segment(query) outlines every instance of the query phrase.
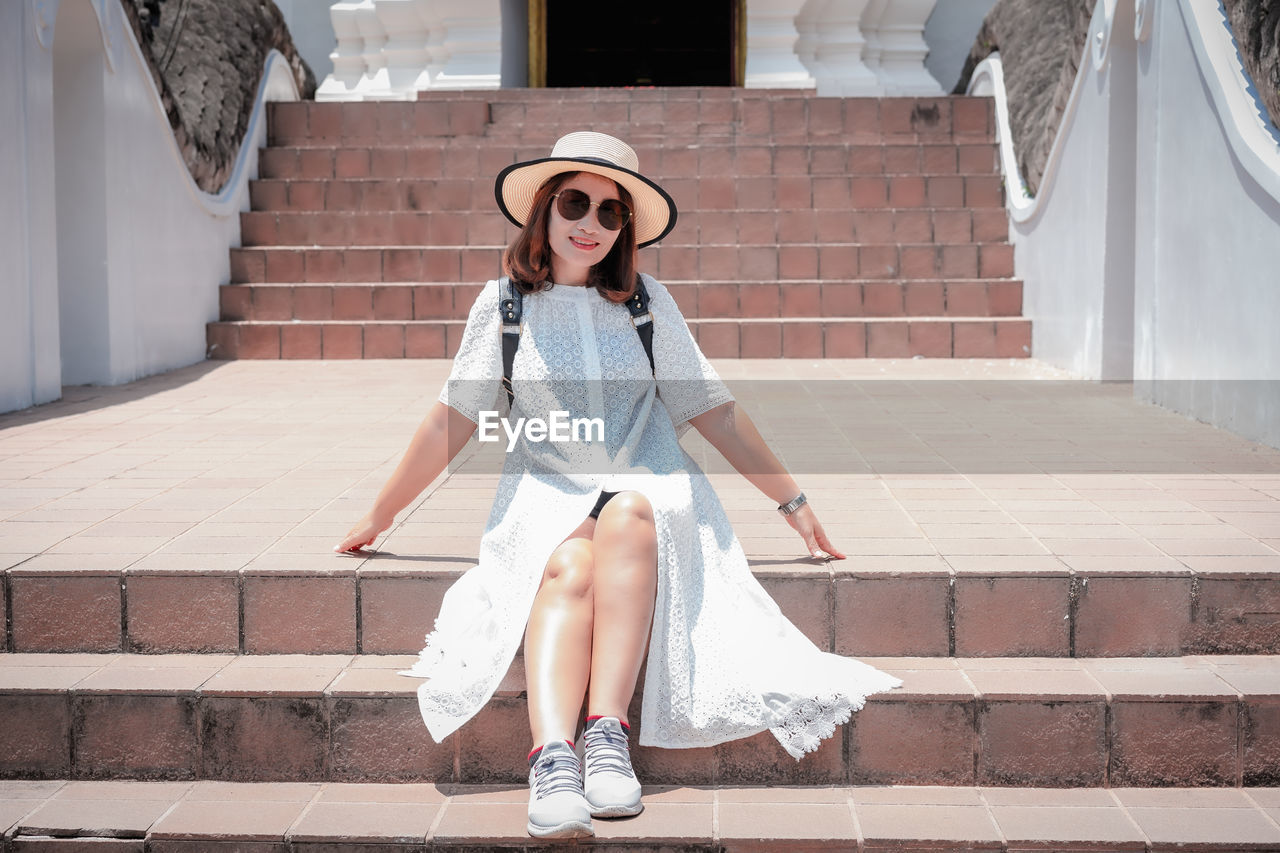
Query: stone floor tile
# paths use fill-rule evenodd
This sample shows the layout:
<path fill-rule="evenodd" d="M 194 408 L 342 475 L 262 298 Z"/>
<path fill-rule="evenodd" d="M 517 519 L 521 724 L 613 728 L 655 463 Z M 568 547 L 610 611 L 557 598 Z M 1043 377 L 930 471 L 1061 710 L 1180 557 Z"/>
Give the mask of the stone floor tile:
<path fill-rule="evenodd" d="M 643 790 L 643 799 L 646 804 L 655 803 L 713 803 L 718 793 L 718 789 L 706 787 L 674 786 L 658 786 L 644 785 Z"/>
<path fill-rule="evenodd" d="M 415 695 L 421 680 L 400 675 L 398 671 L 389 669 L 351 668 L 340 673 L 325 692 L 332 696 L 400 696 Z"/>
<path fill-rule="evenodd" d="M 101 667 L 61 667 L 51 668 L 27 666 L 0 666 L 0 690 L 17 692 L 50 693 L 65 691 L 99 671 Z"/>
<path fill-rule="evenodd" d="M 76 686 L 77 692 L 96 693 L 148 693 L 163 692 L 193 693 L 211 679 L 223 666 L 212 661 L 209 665 L 200 667 L 130 666 L 109 666 L 99 670 L 80 681 Z"/>
<path fill-rule="evenodd" d="M 395 802 L 318 802 L 313 803 L 289 830 L 288 835 L 293 842 L 303 841 L 339 843 L 361 842 L 406 843 L 424 842 L 441 805 Z"/>
<path fill-rule="evenodd" d="M 646 802 L 643 813 L 633 817 L 614 819 L 595 818 L 593 824 L 597 839 L 604 841 L 632 839 L 643 839 L 646 844 L 706 844 L 714 835 L 714 804 L 706 803 Z"/>
<path fill-rule="evenodd" d="M 255 696 L 260 695 L 283 696 L 319 696 L 331 685 L 340 673 L 334 668 L 236 667 L 227 667 L 214 675 L 203 684 L 201 691 L 206 696 Z"/>
<path fill-rule="evenodd" d="M 843 803 L 848 800 L 848 788 L 842 787 L 814 786 L 718 787 L 715 791 L 716 800 L 720 803 Z"/>
<path fill-rule="evenodd" d="M 129 799 L 125 800 L 79 800 L 66 797 L 54 797 L 19 821 L 16 828 L 19 833 L 29 835 L 116 837 L 121 838 L 142 838 L 157 820 L 173 806 L 173 800 L 169 798 L 154 800 Z"/>
<path fill-rule="evenodd" d="M 179 803 L 152 827 L 151 838 L 156 840 L 179 839 L 265 841 L 283 841 L 290 827 L 302 813 L 306 802 L 286 802 L 248 798 L 236 801 L 220 801 L 194 800 L 189 798 Z M 247 807 L 246 802 L 253 802 L 253 807 Z"/>
<path fill-rule="evenodd" d="M 1086 666 L 1087 670 L 1115 700 L 1126 699 L 1155 699 L 1167 697 L 1175 697 L 1181 700 L 1234 700 L 1239 694 L 1225 680 L 1207 669 L 1185 669 L 1181 671 L 1162 670 L 1154 668 L 1148 671 L 1110 670 L 1091 661 Z"/>
<path fill-rule="evenodd" d="M 315 803 L 389 803 L 412 804 L 439 804 L 445 802 L 448 795 L 439 785 L 427 783 L 382 784 L 378 783 L 326 783 L 315 798 Z"/>
<path fill-rule="evenodd" d="M 1060 700 L 1101 699 L 1105 696 L 1105 691 L 1095 678 L 1087 672 L 1076 670 L 1026 670 L 1018 671 L 979 669 L 970 670 L 966 665 L 965 673 L 975 686 L 982 700 L 1032 699 L 1039 702 Z"/>
<path fill-rule="evenodd" d="M 1133 808 L 1197 809 L 1207 808 L 1234 809 L 1246 809 L 1254 807 L 1244 790 L 1236 789 L 1210 788 L 1114 788 L 1113 793 L 1123 806 Z"/>
<path fill-rule="evenodd" d="M 250 784 L 209 780 L 193 782 L 184 800 L 194 802 L 270 802 L 307 803 L 315 797 L 322 787 L 320 783 L 298 782 L 282 782 Z"/>
<path fill-rule="evenodd" d="M 1104 845 L 1109 850 L 1145 850 L 1145 836 L 1123 810 L 1114 805 L 1098 807 L 1062 806 L 998 806 L 991 807 L 991 814 L 1010 847 L 1032 844 L 1075 848 L 1087 845 Z"/>
<path fill-rule="evenodd" d="M 450 803 L 471 804 L 498 804 L 527 803 L 529 792 L 527 785 L 505 784 L 495 785 L 442 785 L 441 790 L 448 795 Z"/>
<path fill-rule="evenodd" d="M 1254 845 L 1271 849 L 1280 844 L 1280 829 L 1260 810 L 1252 808 L 1216 808 L 1210 807 L 1154 808 L 1129 806 L 1127 812 L 1151 842 L 1153 850 L 1168 846 L 1184 850 L 1193 845 L 1211 846 L 1217 849 L 1242 850 Z"/>
<path fill-rule="evenodd" d="M 952 845 L 960 843 L 976 849 L 1000 849 L 1000 835 L 986 807 L 980 806 L 899 805 L 893 804 L 865 804 L 854 807 L 865 844 L 869 847 L 876 845 L 895 845 L 903 842 L 928 843 Z"/>
<path fill-rule="evenodd" d="M 51 798 L 56 799 L 67 799 L 79 801 L 129 801 L 133 800 L 177 802 L 191 790 L 193 782 L 148 782 L 123 779 L 105 781 L 72 781 L 65 783 Z"/>
<path fill-rule="evenodd" d="M 444 813 L 429 839 L 437 844 L 462 844 L 466 843 L 490 845 L 499 844 L 527 843 L 529 839 L 527 831 L 527 789 L 523 801 L 518 803 L 472 802 L 451 799 L 444 807 Z"/>
<path fill-rule="evenodd" d="M 1272 809 L 1280 809 L 1280 788 L 1271 787 L 1269 788 L 1250 788 L 1244 791 L 1247 797 L 1260 807 Z"/>
<path fill-rule="evenodd" d="M 42 800 L 51 796 L 69 783 L 62 780 L 0 780 L 0 801 L 23 800 Z"/>
<path fill-rule="evenodd" d="M 849 804 L 779 803 L 720 803 L 716 810 L 719 839 L 723 841 L 744 840 L 771 841 L 769 840 L 844 842 L 857 841 L 857 831 Z"/>
<path fill-rule="evenodd" d="M 1036 788 L 1014 787 L 983 787 L 979 789 L 983 801 L 990 806 L 1105 808 L 1114 808 L 1120 805 L 1109 790 L 1098 788 Z"/>
<path fill-rule="evenodd" d="M 926 786 L 854 786 L 848 790 L 850 801 L 858 806 L 867 805 L 910 805 L 914 806 L 935 805 L 958 806 L 982 806 L 983 802 L 978 789 L 970 787 Z"/>

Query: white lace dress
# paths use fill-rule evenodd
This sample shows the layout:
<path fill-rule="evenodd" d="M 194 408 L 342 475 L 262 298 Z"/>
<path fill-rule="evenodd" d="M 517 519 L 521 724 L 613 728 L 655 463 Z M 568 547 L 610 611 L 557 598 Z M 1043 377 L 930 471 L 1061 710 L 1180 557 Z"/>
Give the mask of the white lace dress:
<path fill-rule="evenodd" d="M 900 685 L 899 680 L 856 660 L 822 652 L 786 619 L 749 570 L 746 557 L 707 478 L 677 442 L 689 419 L 733 398 L 698 349 L 668 289 L 646 275 L 654 326 L 652 371 L 625 305 L 612 304 L 590 287 L 559 286 L 524 297 L 524 328 L 513 370 L 516 397 L 512 419 L 564 411 L 572 418 L 603 418 L 604 442 L 520 442 L 507 454 L 493 507 L 481 540 L 479 561 L 446 592 L 438 620 L 416 665 L 404 674 L 428 678 L 418 689 L 421 712 L 432 736 L 439 742 L 473 716 L 492 696 L 518 649 L 549 553 L 588 515 L 601 490 L 642 492 L 654 509 L 658 547 L 658 585 L 641 711 L 639 743 L 670 748 L 704 747 L 770 730 L 796 759 L 813 750 L 872 695 Z M 441 400 L 475 422 L 483 410 L 503 410 L 498 282 L 489 282 L 474 304 Z"/>

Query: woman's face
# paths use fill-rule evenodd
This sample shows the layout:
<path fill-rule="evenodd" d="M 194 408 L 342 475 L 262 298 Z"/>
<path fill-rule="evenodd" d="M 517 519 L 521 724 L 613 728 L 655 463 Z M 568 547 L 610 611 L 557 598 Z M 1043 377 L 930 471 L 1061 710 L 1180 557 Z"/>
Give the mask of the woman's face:
<path fill-rule="evenodd" d="M 619 199 L 618 188 L 613 181 L 593 173 L 583 172 L 575 175 L 563 184 L 557 192 L 576 189 L 586 193 L 594 204 L 583 218 L 571 222 L 560 215 L 556 201 L 552 202 L 548 227 L 548 241 L 552 254 L 551 265 L 554 282 L 561 284 L 586 284 L 590 268 L 604 259 L 612 248 L 620 232 L 605 229 L 598 222 L 598 204 L 610 199 Z"/>

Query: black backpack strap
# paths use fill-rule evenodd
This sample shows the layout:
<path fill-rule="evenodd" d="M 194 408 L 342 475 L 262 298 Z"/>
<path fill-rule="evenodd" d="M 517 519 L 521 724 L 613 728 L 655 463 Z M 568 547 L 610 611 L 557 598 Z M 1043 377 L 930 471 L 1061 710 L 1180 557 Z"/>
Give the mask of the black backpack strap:
<path fill-rule="evenodd" d="M 641 276 L 637 274 L 635 291 L 627 303 L 632 322 L 639 336 L 649 361 L 652 371 L 656 372 L 653 351 L 653 318 L 649 308 L 649 296 Z"/>
<path fill-rule="evenodd" d="M 509 406 L 513 404 L 514 396 L 512 377 L 514 358 L 519 346 L 522 317 L 523 294 L 507 276 L 499 280 L 500 293 L 499 310 L 502 326 L 503 385 L 507 393 Z"/>

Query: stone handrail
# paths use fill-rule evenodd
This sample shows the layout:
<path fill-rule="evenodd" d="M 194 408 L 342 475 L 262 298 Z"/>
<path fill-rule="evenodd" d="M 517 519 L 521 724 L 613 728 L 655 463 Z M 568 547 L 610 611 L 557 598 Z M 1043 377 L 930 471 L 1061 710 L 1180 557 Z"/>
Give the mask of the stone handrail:
<path fill-rule="evenodd" d="M 1252 84 L 1244 68 L 1229 25 L 1220 3 L 1203 0 L 1175 0 L 1225 135 L 1233 151 L 1251 177 L 1280 201 L 1280 135 L 1269 121 L 1265 108 L 1251 91 Z M 1117 2 L 1134 2 L 1134 39 L 1141 44 L 1150 37 L 1152 17 L 1151 0 L 1100 0 L 1095 7 L 1085 51 L 1042 176 L 1038 194 L 1032 196 L 1019 169 L 1010 126 L 1007 95 L 999 53 L 993 53 L 974 70 L 967 92 L 973 95 L 988 95 L 994 98 L 1002 169 L 1006 184 L 1007 207 L 1013 220 L 1020 223 L 1033 221 L 1052 192 L 1066 134 L 1079 101 L 1088 61 L 1098 74 L 1106 69 Z"/>

